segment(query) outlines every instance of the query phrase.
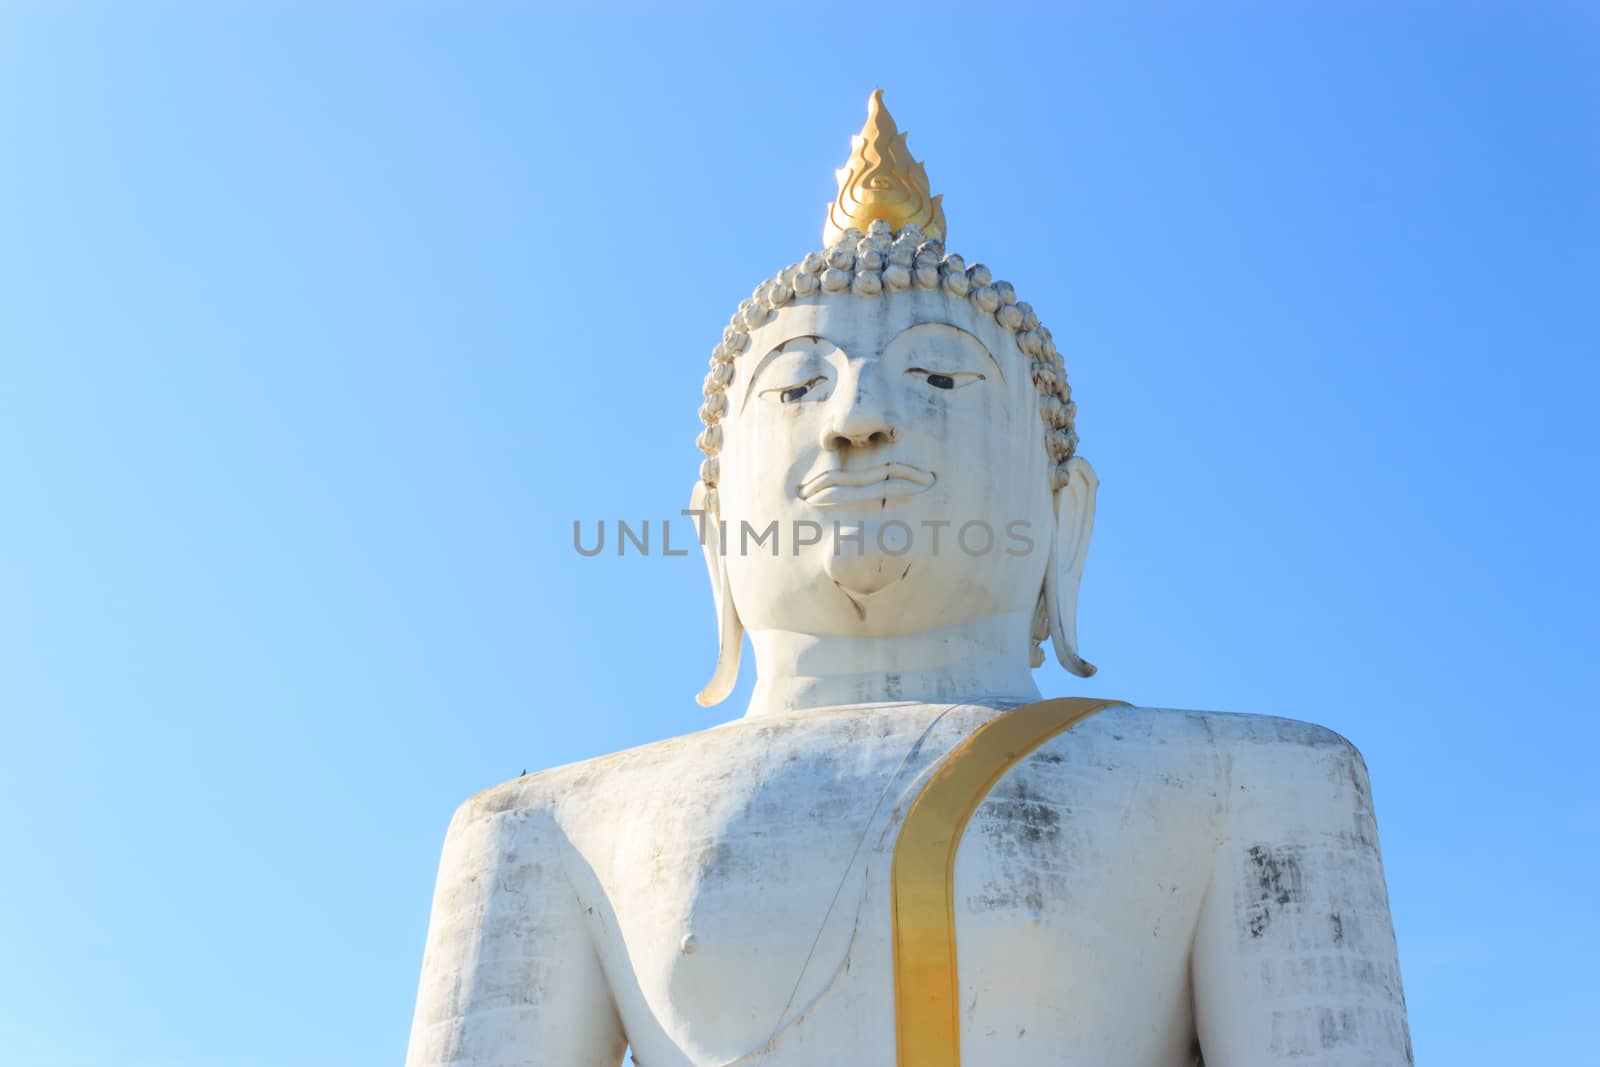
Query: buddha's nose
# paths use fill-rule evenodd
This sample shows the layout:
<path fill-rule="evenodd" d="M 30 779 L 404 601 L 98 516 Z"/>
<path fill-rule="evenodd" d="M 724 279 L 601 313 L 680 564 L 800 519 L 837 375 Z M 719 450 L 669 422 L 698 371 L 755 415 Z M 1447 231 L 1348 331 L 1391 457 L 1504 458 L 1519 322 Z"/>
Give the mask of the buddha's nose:
<path fill-rule="evenodd" d="M 894 442 L 898 435 L 896 420 L 887 403 L 884 388 L 875 368 L 864 368 L 854 381 L 854 388 L 837 392 L 822 429 L 821 444 L 826 451 L 842 451 L 848 448 L 882 445 Z"/>

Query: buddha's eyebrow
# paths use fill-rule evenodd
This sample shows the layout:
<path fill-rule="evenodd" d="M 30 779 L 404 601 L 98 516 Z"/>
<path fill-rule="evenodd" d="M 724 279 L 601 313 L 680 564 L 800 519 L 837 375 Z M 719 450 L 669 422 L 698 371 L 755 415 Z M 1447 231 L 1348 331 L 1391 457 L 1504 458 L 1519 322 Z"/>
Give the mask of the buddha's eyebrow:
<path fill-rule="evenodd" d="M 974 334 L 951 323 L 940 321 L 918 322 L 900 331 L 883 346 L 885 351 L 908 334 L 914 331 L 935 328 L 948 330 L 970 339 L 987 358 L 1000 381 L 1006 381 L 1006 375 L 998 360 L 983 341 Z"/>
<path fill-rule="evenodd" d="M 836 343 L 823 336 L 807 334 L 789 338 L 781 342 L 762 357 L 751 373 L 739 403 L 741 413 L 748 403 L 750 398 L 756 391 L 755 386 L 763 371 L 778 357 L 787 353 L 791 344 L 802 341 L 817 344 L 826 342 L 840 348 Z"/>

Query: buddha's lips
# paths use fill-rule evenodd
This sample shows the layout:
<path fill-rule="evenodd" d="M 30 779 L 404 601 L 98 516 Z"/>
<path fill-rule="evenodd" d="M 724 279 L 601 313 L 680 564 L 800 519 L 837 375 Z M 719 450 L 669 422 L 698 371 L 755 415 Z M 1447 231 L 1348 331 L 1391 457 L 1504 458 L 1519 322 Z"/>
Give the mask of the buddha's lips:
<path fill-rule="evenodd" d="M 935 473 L 901 462 L 890 462 L 860 470 L 829 470 L 810 478 L 797 488 L 801 499 L 818 506 L 840 505 L 915 495 L 925 491 L 935 483 Z"/>

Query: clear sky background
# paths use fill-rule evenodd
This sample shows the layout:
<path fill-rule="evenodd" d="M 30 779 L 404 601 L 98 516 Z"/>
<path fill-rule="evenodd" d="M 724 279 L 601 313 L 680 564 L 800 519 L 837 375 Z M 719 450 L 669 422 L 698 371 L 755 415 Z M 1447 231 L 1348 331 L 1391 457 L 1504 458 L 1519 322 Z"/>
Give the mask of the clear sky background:
<path fill-rule="evenodd" d="M 824 204 L 877 84 L 945 200 L 953 249 L 1011 279 L 1056 333 L 1076 390 L 1084 448 L 1104 481 L 1080 624 L 1093 682 L 1040 671 L 1043 691 L 1306 718 L 1338 729 L 1363 749 L 1372 774 L 1418 1061 L 1455 1067 L 1597 1063 L 1596 618 L 1600 19 L 1595 6 L 1355 4 L 1076 8 L 802 3 L 559 14 L 506 4 L 90 7 L 38 3 L 0 10 L 0 1048 L 6 1063 L 71 1067 L 379 1067 L 403 1058 L 439 846 L 456 803 L 505 777 L 695 730 L 739 713 L 751 682 L 710 713 L 692 702 L 715 657 L 710 603 L 697 559 L 577 557 L 571 522 L 674 516 L 694 481 L 700 379 L 725 318 L 755 284 L 819 244 Z"/>

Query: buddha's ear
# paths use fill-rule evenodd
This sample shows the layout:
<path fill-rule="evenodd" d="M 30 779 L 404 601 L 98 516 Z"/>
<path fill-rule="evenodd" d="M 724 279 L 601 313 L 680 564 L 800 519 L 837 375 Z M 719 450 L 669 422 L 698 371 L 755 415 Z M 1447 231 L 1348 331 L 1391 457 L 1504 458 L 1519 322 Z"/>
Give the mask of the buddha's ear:
<path fill-rule="evenodd" d="M 1097 668 L 1079 656 L 1077 646 L 1077 601 L 1094 519 L 1098 478 L 1089 463 L 1080 457 L 1073 457 L 1064 466 L 1065 482 L 1054 494 L 1055 527 L 1045 581 L 1045 598 L 1053 649 L 1058 662 L 1070 673 L 1085 678 L 1093 675 Z"/>
<path fill-rule="evenodd" d="M 716 492 L 697 480 L 691 499 L 691 508 L 697 515 L 701 544 L 712 588 L 719 639 L 718 657 L 712 678 L 696 697 L 697 703 L 706 708 L 719 703 L 728 696 L 736 684 L 742 652 L 744 629 L 734 606 L 721 539 L 721 530 Z"/>

